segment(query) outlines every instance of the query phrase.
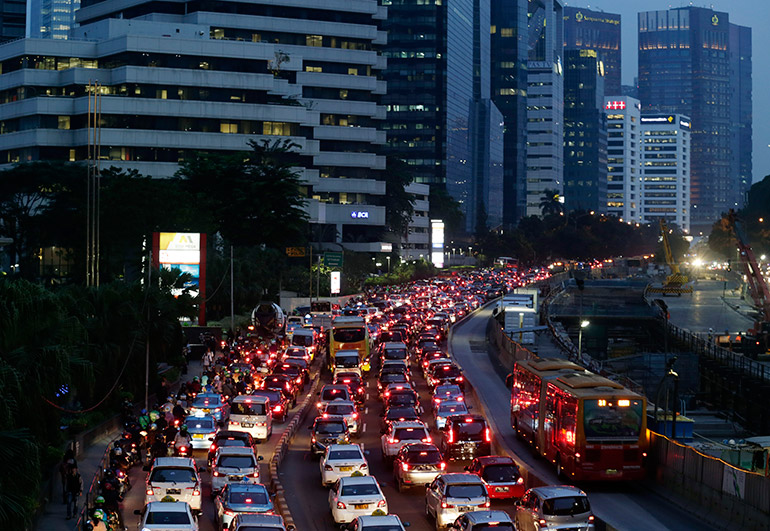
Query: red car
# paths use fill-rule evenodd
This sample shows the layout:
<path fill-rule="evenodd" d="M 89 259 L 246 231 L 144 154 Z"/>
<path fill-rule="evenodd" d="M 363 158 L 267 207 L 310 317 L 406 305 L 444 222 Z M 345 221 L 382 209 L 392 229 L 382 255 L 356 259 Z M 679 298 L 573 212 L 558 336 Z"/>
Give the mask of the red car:
<path fill-rule="evenodd" d="M 491 499 L 519 499 L 524 495 L 526 488 L 518 466 L 513 459 L 507 456 L 485 456 L 476 458 L 465 469 L 469 472 L 480 476 L 487 488 L 488 494 Z"/>

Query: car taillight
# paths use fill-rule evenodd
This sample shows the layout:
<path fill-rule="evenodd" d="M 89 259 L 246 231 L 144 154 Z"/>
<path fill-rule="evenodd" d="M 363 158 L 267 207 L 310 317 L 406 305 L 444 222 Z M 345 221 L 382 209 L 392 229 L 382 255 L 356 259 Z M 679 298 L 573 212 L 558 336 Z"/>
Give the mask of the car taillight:
<path fill-rule="evenodd" d="M 364 470 L 364 469 L 368 469 L 368 465 L 365 463 L 359 465 L 359 469 Z"/>
<path fill-rule="evenodd" d="M 447 466 L 446 462 L 440 462 L 439 465 L 440 470 L 445 470 Z"/>
<path fill-rule="evenodd" d="M 490 506 L 490 502 L 488 499 L 486 502 L 478 506 L 484 508 L 489 508 Z"/>
<path fill-rule="evenodd" d="M 278 404 L 280 405 L 276 405 L 273 410 L 275 413 L 279 413 L 281 412 L 283 408 L 282 405 Z"/>
<path fill-rule="evenodd" d="M 311 438 L 311 442 L 314 443 L 316 443 L 316 439 L 317 440 L 315 436 L 312 436 Z"/>
<path fill-rule="evenodd" d="M 346 505 L 343 502 L 339 501 L 337 503 L 337 508 L 340 509 L 346 509 Z"/>
<path fill-rule="evenodd" d="M 427 437 L 422 439 L 421 441 L 424 443 L 430 443 L 432 442 L 432 438 L 429 436 Z"/>
<path fill-rule="evenodd" d="M 224 511 L 225 515 L 230 516 L 235 516 L 236 513 L 233 511 L 229 509 L 227 509 Z"/>
<path fill-rule="evenodd" d="M 199 496 L 201 493 L 199 489 L 199 488 L 196 487 L 193 491 L 193 496 Z"/>
<path fill-rule="evenodd" d="M 324 466 L 324 470 L 327 471 L 332 471 L 334 470 L 332 466 L 327 464 L 325 465 Z"/>
<path fill-rule="evenodd" d="M 214 477 L 219 477 L 220 475 L 220 473 L 216 470 L 214 470 L 212 474 L 213 474 Z"/>
<path fill-rule="evenodd" d="M 589 515 L 588 520 L 590 522 L 594 522 L 595 518 L 594 515 Z"/>
<path fill-rule="evenodd" d="M 390 444 L 394 444 L 399 442 L 399 440 L 395 438 L 390 438 L 389 441 Z"/>
<path fill-rule="evenodd" d="M 150 496 L 154 494 L 153 488 L 148 486 L 148 488 L 146 490 L 146 495 Z"/>
<path fill-rule="evenodd" d="M 523 477 L 519 477 L 516 482 L 517 484 L 522 485 L 523 485 L 524 481 Z"/>
<path fill-rule="evenodd" d="M 403 471 L 408 471 L 410 469 L 410 465 L 409 464 L 404 462 L 405 463 L 402 463 L 401 467 Z"/>
<path fill-rule="evenodd" d="M 448 443 L 453 443 L 454 441 L 454 433 L 452 429 L 451 429 L 448 431 L 447 440 Z"/>
<path fill-rule="evenodd" d="M 323 405 L 322 402 L 317 402 L 316 407 L 320 409 Z"/>
<path fill-rule="evenodd" d="M 463 376 L 459 376 L 455 379 L 458 381 L 463 381 L 464 379 L 464 377 Z"/>
<path fill-rule="evenodd" d="M 239 425 L 239 422 L 238 421 L 234 421 L 230 420 L 229 423 L 230 424 L 235 426 Z"/>
<path fill-rule="evenodd" d="M 453 504 L 449 504 L 446 502 L 442 502 L 441 505 L 442 508 L 454 508 L 454 506 Z"/>
<path fill-rule="evenodd" d="M 260 477 L 259 476 L 259 472 L 260 471 L 256 470 L 251 475 L 251 477 L 256 478 Z"/>
<path fill-rule="evenodd" d="M 492 438 L 491 437 L 491 431 L 489 427 L 488 426 L 485 430 L 485 438 L 486 442 L 491 442 Z"/>

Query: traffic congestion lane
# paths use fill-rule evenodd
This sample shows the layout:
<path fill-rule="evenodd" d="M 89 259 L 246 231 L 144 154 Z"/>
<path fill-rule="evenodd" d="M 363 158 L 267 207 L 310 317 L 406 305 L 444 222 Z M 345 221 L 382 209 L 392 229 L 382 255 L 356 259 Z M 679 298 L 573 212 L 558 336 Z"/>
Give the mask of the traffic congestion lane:
<path fill-rule="evenodd" d="M 510 420 L 510 393 L 495 370 L 487 354 L 486 332 L 493 305 L 480 309 L 462 322 L 457 324 L 452 330 L 450 351 L 463 369 L 467 381 L 472 385 L 479 400 L 483 401 L 485 414 L 492 425 L 498 441 L 516 460 L 532 470 L 549 484 L 563 484 L 563 480 L 557 478 L 551 464 L 533 453 L 530 446 L 516 439 Z M 687 513 L 667 499 L 662 497 L 640 483 L 625 482 L 608 484 L 583 484 L 579 485 L 587 492 L 595 515 L 612 527 L 625 531 L 639 531 L 652 529 L 701 530 L 716 529 L 692 514 Z"/>

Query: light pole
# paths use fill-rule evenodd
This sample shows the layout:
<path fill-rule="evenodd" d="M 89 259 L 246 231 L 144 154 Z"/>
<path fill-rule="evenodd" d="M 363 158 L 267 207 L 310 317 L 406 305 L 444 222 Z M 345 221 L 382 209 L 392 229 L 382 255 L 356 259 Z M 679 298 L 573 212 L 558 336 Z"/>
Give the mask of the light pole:
<path fill-rule="evenodd" d="M 390 267 L 391 261 L 391 256 L 389 255 L 387 255 L 386 258 L 388 265 L 388 275 L 390 275 L 391 271 L 391 265 Z"/>
<path fill-rule="evenodd" d="M 582 341 L 583 329 L 589 326 L 590 322 L 587 320 L 582 320 L 580 323 L 578 342 L 578 358 L 580 358 L 582 353 Z"/>

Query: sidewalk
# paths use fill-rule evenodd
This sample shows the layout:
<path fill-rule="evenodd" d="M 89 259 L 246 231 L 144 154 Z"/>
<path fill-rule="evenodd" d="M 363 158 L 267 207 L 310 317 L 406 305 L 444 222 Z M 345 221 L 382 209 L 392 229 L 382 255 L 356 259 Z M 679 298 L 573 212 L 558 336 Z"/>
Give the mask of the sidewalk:
<path fill-rule="evenodd" d="M 70 520 L 66 520 L 66 505 L 62 503 L 62 494 L 58 471 L 54 471 L 55 477 L 52 491 L 52 495 L 45 505 L 43 511 L 36 521 L 34 528 L 38 531 L 73 531 L 77 529 L 81 511 L 86 500 L 88 491 L 99 469 L 99 465 L 111 442 L 121 435 L 121 429 L 116 429 L 94 440 L 92 444 L 82 449 L 77 457 L 79 471 L 83 480 L 83 495 L 79 498 L 76 517 Z M 200 361 L 193 361 L 188 364 L 188 373 L 181 376 L 181 381 L 189 381 L 195 376 L 200 376 L 202 372 L 202 366 Z M 179 382 L 172 388 L 178 388 Z M 97 494 L 93 494 L 92 499 L 96 497 Z M 153 403 L 152 396 L 149 403 Z"/>

